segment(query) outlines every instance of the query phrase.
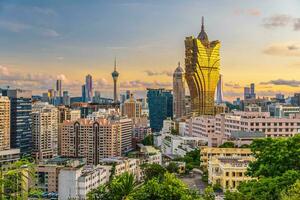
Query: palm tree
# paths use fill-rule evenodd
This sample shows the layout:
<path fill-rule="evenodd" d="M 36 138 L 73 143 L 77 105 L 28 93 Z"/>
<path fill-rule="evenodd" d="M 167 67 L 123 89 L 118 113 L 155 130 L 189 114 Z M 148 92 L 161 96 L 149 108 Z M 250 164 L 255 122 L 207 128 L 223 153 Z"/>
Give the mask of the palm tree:
<path fill-rule="evenodd" d="M 126 172 L 112 180 L 112 181 L 109 186 L 110 193 L 114 196 L 113 199 L 116 200 L 126 200 L 129 195 L 136 189 L 137 185 L 137 183 L 133 174 Z"/>

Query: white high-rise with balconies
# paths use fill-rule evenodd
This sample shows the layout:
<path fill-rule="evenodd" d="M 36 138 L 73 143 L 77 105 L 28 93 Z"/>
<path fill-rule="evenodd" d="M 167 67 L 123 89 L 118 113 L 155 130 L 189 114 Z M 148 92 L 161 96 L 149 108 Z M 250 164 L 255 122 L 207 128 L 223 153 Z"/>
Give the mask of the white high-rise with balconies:
<path fill-rule="evenodd" d="M 38 103 L 33 104 L 32 109 L 32 124 L 33 146 L 33 152 L 37 160 L 48 159 L 57 156 L 58 152 L 58 109 L 54 106 L 47 103 L 38 102 Z"/>

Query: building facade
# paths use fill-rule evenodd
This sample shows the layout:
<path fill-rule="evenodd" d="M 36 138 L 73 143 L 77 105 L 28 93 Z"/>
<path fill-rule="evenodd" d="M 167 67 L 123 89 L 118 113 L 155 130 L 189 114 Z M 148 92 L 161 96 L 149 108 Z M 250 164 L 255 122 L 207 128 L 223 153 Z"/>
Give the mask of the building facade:
<path fill-rule="evenodd" d="M 128 99 L 123 103 L 121 108 L 122 112 L 122 115 L 132 119 L 134 122 L 138 120 L 141 116 L 142 104 L 134 99 L 133 95 L 131 95 L 129 99 Z"/>
<path fill-rule="evenodd" d="M 82 157 L 86 158 L 88 164 L 98 164 L 100 159 L 104 158 L 111 157 L 121 156 L 122 150 L 126 151 L 130 149 L 132 145 L 131 142 L 132 138 L 132 127 L 131 120 L 118 121 L 105 119 L 90 120 L 86 119 L 80 119 L 76 121 L 66 121 L 62 124 L 61 137 L 61 155 L 69 157 Z"/>
<path fill-rule="evenodd" d="M 58 111 L 56 107 L 47 103 L 35 103 L 32 107 L 32 125 L 33 147 L 33 155 L 37 160 L 41 160 L 48 159 L 54 157 L 58 155 Z"/>
<path fill-rule="evenodd" d="M 31 91 L 17 89 L 15 90 L 10 90 L 2 91 L 2 94 L 9 97 L 10 101 L 10 126 L 11 136 L 10 140 L 11 148 L 19 148 L 22 155 L 31 155 L 32 151 L 32 132 L 31 128 L 32 124 L 31 116 L 32 110 L 32 104 L 31 106 L 32 96 Z"/>
<path fill-rule="evenodd" d="M 180 63 L 178 63 L 178 66 L 173 74 L 173 112 L 174 118 L 179 118 L 185 116 L 185 91 L 184 76 L 184 72 L 180 65 Z"/>
<path fill-rule="evenodd" d="M 202 22 L 201 31 L 197 38 L 192 37 L 186 37 L 185 42 L 185 77 L 190 91 L 191 99 L 191 113 L 197 116 L 200 115 L 214 115 L 215 112 L 214 109 L 215 90 L 219 79 L 220 61 L 220 55 L 219 51 L 220 47 L 220 41 L 215 41 L 209 42 L 208 37 L 204 29 L 204 21 L 202 17 Z"/>
<path fill-rule="evenodd" d="M 8 97 L 0 96 L 0 151 L 10 149 L 10 101 Z"/>
<path fill-rule="evenodd" d="M 173 96 L 170 90 L 162 89 L 147 89 L 147 93 L 149 112 L 150 126 L 154 132 L 159 132 L 163 126 L 163 120 L 164 120 L 169 117 L 172 118 L 173 116 Z"/>

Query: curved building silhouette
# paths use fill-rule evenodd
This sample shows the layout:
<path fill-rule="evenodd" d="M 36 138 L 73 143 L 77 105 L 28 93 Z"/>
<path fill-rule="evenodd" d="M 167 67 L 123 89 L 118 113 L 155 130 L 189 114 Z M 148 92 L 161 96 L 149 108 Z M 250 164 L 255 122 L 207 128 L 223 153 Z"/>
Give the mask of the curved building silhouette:
<path fill-rule="evenodd" d="M 215 115 L 215 107 L 214 103 L 215 91 L 219 78 L 220 62 L 220 41 L 214 41 L 210 42 L 206 33 L 204 29 L 204 20 L 202 16 L 202 22 L 201 31 L 196 39 L 192 36 L 186 37 L 185 42 L 185 56 L 186 54 L 185 63 L 185 75 L 186 81 L 190 91 L 191 101 L 191 114 L 198 116 L 199 115 Z"/>

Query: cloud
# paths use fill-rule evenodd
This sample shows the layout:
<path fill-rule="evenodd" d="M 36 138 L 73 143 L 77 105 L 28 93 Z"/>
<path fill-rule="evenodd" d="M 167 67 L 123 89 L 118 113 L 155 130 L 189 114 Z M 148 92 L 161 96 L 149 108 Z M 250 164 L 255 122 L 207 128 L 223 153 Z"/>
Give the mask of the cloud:
<path fill-rule="evenodd" d="M 243 87 L 241 86 L 237 83 L 234 83 L 231 82 L 223 84 L 227 87 L 234 88 L 235 89 L 239 89 Z"/>
<path fill-rule="evenodd" d="M 159 72 L 150 70 L 145 70 L 147 71 L 143 71 L 149 76 L 157 76 L 161 75 L 172 76 L 173 75 L 172 71 L 163 71 Z"/>
<path fill-rule="evenodd" d="M 172 83 L 168 82 L 161 82 L 157 81 L 149 82 L 139 80 L 135 80 L 133 81 L 126 81 L 121 83 L 120 86 L 122 88 L 151 88 L 151 87 L 155 88 L 166 87 L 168 88 L 172 86 Z"/>
<path fill-rule="evenodd" d="M 60 60 L 64 60 L 64 57 L 62 56 L 57 56 L 56 59 L 62 61 Z"/>
<path fill-rule="evenodd" d="M 294 30 L 296 31 L 300 31 L 300 18 L 298 18 L 294 20 Z"/>
<path fill-rule="evenodd" d="M 282 43 L 272 44 L 266 47 L 263 51 L 264 53 L 269 55 L 284 56 L 300 56 L 300 42 L 291 42 L 287 43 Z"/>
<path fill-rule="evenodd" d="M 288 15 L 282 14 L 277 14 L 267 18 L 264 18 L 264 21 L 263 26 L 266 28 L 272 28 L 285 27 L 291 25 L 293 25 L 294 31 L 300 31 L 300 18 L 296 18 Z"/>
<path fill-rule="evenodd" d="M 249 9 L 246 11 L 249 15 L 254 16 L 260 16 L 261 15 L 261 11 L 257 9 Z"/>
<path fill-rule="evenodd" d="M 300 81 L 294 80 L 290 80 L 278 79 L 276 80 L 271 80 L 266 82 L 262 82 L 259 84 L 264 85 L 279 85 L 283 86 L 298 87 L 300 86 Z"/>
<path fill-rule="evenodd" d="M 25 30 L 30 28 L 30 26 L 28 25 L 16 22 L 2 21 L 0 21 L 0 29 L 8 30 L 8 31 L 17 33 Z"/>
<path fill-rule="evenodd" d="M 43 29 L 42 27 L 41 32 L 41 33 L 43 36 L 52 37 L 58 37 L 59 35 L 55 30 L 51 29 Z"/>
<path fill-rule="evenodd" d="M 282 27 L 286 26 L 291 22 L 292 18 L 291 16 L 283 14 L 278 14 L 274 15 L 270 17 L 264 19 L 264 24 L 263 24 L 265 28 L 269 28 Z"/>
<path fill-rule="evenodd" d="M 234 14 L 238 16 L 244 15 L 255 16 L 259 16 L 261 15 L 261 11 L 255 8 L 247 9 L 243 9 L 239 8 L 239 9 L 234 10 Z"/>

